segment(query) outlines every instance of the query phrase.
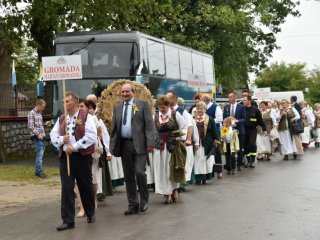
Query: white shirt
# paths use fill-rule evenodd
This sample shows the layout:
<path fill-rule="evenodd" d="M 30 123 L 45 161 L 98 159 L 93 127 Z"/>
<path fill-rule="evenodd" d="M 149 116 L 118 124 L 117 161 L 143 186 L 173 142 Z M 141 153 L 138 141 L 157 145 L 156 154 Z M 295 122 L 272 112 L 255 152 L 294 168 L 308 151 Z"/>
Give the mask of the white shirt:
<path fill-rule="evenodd" d="M 232 116 L 232 109 L 233 107 L 234 114 L 234 116 L 236 112 L 237 102 L 233 104 L 230 104 L 230 116 Z"/>
<path fill-rule="evenodd" d="M 109 150 L 110 136 L 106 127 L 103 121 L 101 120 L 103 119 L 99 119 L 100 126 L 102 130 L 102 139 L 105 149 L 106 153 L 107 151 L 107 156 L 111 156 L 111 152 L 110 154 Z"/>
<path fill-rule="evenodd" d="M 122 120 L 121 133 L 121 137 L 126 138 L 132 138 L 132 134 L 131 119 L 133 106 L 133 102 L 134 98 L 133 98 L 127 103 L 129 104 L 127 108 L 127 118 L 126 116 L 127 122 L 126 120 L 126 125 L 123 125 L 124 115 L 125 110 L 126 106 L 125 107 L 126 102 L 125 101 L 123 107 Z"/>
<path fill-rule="evenodd" d="M 79 113 L 79 109 L 74 115 L 71 119 L 68 113 L 66 119 L 67 129 L 67 133 L 70 137 L 70 143 L 77 152 L 80 149 L 85 149 L 91 145 L 96 143 L 97 135 L 97 129 L 92 116 L 88 113 L 87 118 L 85 123 L 85 133 L 84 137 L 76 141 L 74 133 L 74 129 L 76 124 L 77 124 L 77 118 Z M 51 141 L 54 146 L 59 149 L 62 145 L 63 146 L 63 150 L 66 151 L 67 145 L 63 143 L 63 136 L 60 135 L 60 129 L 59 118 L 58 120 L 51 131 L 50 134 Z"/>

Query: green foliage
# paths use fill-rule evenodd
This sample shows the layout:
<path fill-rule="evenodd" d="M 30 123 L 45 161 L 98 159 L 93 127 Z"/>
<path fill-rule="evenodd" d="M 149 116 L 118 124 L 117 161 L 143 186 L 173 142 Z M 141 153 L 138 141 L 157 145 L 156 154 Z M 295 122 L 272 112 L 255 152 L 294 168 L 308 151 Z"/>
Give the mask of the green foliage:
<path fill-rule="evenodd" d="M 219 0 L 215 1 L 203 0 L 162 0 L 158 1 L 152 0 L 66 0 L 3 0 L 1 5 L 14 17 L 21 20 L 16 26 L 17 30 L 29 40 L 29 45 L 37 49 L 39 59 L 43 56 L 52 55 L 53 51 L 52 43 L 57 32 L 64 31 L 131 30 L 140 31 L 206 52 L 214 55 L 217 81 L 228 91 L 246 85 L 248 81 L 248 72 L 257 72 L 266 66 L 266 61 L 276 47 L 275 34 L 280 31 L 280 26 L 288 15 L 299 15 L 295 8 L 298 3 L 288 0 L 283 1 L 273 0 L 259 0 L 255 1 L 243 0 L 236 1 L 232 0 Z M 17 4 L 22 2 L 28 3 L 24 10 L 18 9 Z"/>
<path fill-rule="evenodd" d="M 292 91 L 297 90 L 301 91 L 305 91 L 305 97 L 311 104 L 315 103 L 320 101 L 320 94 L 319 90 L 320 84 L 320 68 L 313 69 L 309 74 L 306 68 L 306 65 L 301 63 L 291 64 L 287 64 L 283 63 L 274 63 L 269 67 L 263 70 L 255 80 L 254 83 L 259 88 L 267 87 L 271 87 L 271 92 Z M 310 91 L 306 91 L 307 87 Z"/>

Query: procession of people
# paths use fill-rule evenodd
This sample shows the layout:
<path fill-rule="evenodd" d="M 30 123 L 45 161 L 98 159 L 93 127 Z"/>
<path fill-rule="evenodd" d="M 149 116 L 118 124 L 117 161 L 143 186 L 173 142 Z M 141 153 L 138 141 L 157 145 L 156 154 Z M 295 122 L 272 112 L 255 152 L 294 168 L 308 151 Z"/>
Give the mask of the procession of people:
<path fill-rule="evenodd" d="M 96 219 L 95 212 L 98 208 L 97 197 L 100 193 L 106 196 L 112 195 L 112 188 L 125 184 L 128 206 L 123 215 L 131 215 L 149 211 L 149 186 L 152 185 L 155 193 L 164 196 L 158 199 L 165 204 L 172 204 L 179 200 L 186 188 L 191 184 L 204 185 L 213 178 L 223 178 L 223 167 L 229 175 L 235 175 L 244 168 L 255 169 L 257 161 L 270 160 L 277 151 L 284 156 L 283 160 L 300 158 L 311 142 L 315 141 L 315 148 L 320 146 L 320 103 L 316 104 L 314 110 L 304 101 L 299 104 L 302 109 L 296 110 L 296 99 L 278 101 L 261 101 L 258 105 L 250 96 L 248 91 L 243 91 L 243 97 L 239 103 L 235 91 L 228 94 L 228 104 L 221 106 L 213 102 L 209 95 L 195 94 L 195 104 L 189 112 L 178 104 L 178 94 L 172 91 L 158 97 L 156 103 L 158 111 L 154 111 L 147 101 L 136 98 L 134 84 L 124 83 L 120 90 L 122 101 L 113 106 L 112 123 L 109 133 L 104 123 L 97 113 L 97 97 L 89 95 L 86 100 L 80 100 L 75 92 L 65 92 L 66 115 L 61 115 L 50 134 L 52 144 L 59 149 L 60 170 L 62 190 L 61 195 L 61 212 L 62 224 L 56 228 L 60 231 L 75 228 L 75 217 L 87 217 L 87 223 L 93 223 Z M 75 192 L 80 205 L 80 211 L 76 215 Z"/>

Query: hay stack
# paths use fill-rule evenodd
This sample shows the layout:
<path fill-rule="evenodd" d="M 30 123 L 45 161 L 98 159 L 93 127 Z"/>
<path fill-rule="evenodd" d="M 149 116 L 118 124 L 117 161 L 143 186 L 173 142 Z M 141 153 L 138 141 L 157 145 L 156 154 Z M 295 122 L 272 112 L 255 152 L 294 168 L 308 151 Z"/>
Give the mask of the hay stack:
<path fill-rule="evenodd" d="M 121 86 L 125 83 L 130 83 L 134 85 L 135 89 L 134 97 L 137 99 L 146 100 L 149 102 L 152 113 L 154 113 L 154 101 L 153 97 L 148 89 L 142 84 L 134 81 L 122 79 L 121 79 L 114 82 L 106 89 L 102 92 L 101 96 L 98 100 L 98 113 L 100 117 L 104 122 L 110 134 L 113 110 L 114 105 L 118 103 L 118 102 L 122 102 L 121 93 Z"/>

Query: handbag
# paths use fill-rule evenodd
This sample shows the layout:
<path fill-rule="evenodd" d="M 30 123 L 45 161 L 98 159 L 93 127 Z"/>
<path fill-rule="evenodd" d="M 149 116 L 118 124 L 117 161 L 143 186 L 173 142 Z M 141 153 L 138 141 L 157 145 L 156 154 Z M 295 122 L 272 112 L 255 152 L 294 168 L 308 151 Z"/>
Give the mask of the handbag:
<path fill-rule="evenodd" d="M 292 122 L 291 123 L 291 130 L 292 134 L 299 134 L 304 132 L 304 125 L 302 120 L 300 119 L 297 120 Z"/>

